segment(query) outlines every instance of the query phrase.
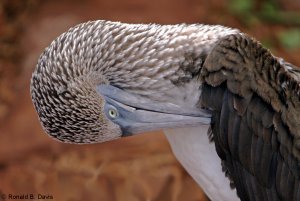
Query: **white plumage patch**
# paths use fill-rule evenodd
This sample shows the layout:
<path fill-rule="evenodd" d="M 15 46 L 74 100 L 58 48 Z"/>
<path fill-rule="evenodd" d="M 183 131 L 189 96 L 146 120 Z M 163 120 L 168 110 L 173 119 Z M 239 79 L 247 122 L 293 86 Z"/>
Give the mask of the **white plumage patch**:
<path fill-rule="evenodd" d="M 173 129 L 168 129 L 164 130 L 164 131 L 174 153 L 177 158 L 187 171 L 195 180 L 201 187 L 208 196 L 212 201 L 239 201 L 235 189 L 231 189 L 229 179 L 225 177 L 224 171 L 222 173 L 221 161 L 216 152 L 213 142 L 209 142 L 207 134 L 208 129 L 210 125 L 202 125 L 198 127 L 181 128 Z"/>

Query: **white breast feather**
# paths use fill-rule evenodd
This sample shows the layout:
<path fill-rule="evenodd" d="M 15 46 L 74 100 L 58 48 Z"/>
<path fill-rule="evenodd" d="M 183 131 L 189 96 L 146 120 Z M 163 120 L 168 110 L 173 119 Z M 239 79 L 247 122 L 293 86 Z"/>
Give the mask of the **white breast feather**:
<path fill-rule="evenodd" d="M 224 172 L 222 172 L 221 161 L 216 152 L 214 144 L 209 142 L 207 134 L 208 129 L 210 125 L 202 125 L 198 127 L 194 127 L 175 129 L 168 129 L 164 130 L 165 133 L 174 153 L 177 158 L 187 171 L 195 180 L 201 187 L 208 196 L 212 201 L 238 201 L 239 199 L 236 194 L 236 190 L 230 188 L 230 183 L 228 178 L 226 178 Z"/>

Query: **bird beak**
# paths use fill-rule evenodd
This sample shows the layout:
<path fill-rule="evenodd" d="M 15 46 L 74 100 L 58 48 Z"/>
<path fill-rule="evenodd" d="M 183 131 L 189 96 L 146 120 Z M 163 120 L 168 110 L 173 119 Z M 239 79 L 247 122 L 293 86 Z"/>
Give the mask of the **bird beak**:
<path fill-rule="evenodd" d="M 99 85 L 97 88 L 98 91 L 105 100 L 107 104 L 114 106 L 118 111 L 119 117 L 114 120 L 121 128 L 124 136 L 128 136 L 144 132 L 168 128 L 172 128 L 185 127 L 195 126 L 203 124 L 209 124 L 211 120 L 211 115 L 210 111 L 204 109 L 192 108 L 184 108 L 180 106 L 173 103 L 155 101 L 145 97 L 132 93 L 126 91 L 110 85 Z"/>

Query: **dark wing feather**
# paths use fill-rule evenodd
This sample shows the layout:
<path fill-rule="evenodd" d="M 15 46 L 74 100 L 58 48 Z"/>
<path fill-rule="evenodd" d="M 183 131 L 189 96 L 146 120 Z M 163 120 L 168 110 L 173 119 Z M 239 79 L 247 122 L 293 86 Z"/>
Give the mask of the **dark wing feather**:
<path fill-rule="evenodd" d="M 280 200 L 293 201 L 300 200 L 300 122 L 300 71 L 294 66 L 285 62 L 281 59 L 275 57 L 255 40 L 244 34 L 237 34 L 222 38 L 206 59 L 201 74 L 204 82 L 201 100 L 202 105 L 213 110 L 212 133 L 218 154 L 222 160 L 223 166 L 236 187 L 239 197 L 244 201 L 275 201 Z"/>

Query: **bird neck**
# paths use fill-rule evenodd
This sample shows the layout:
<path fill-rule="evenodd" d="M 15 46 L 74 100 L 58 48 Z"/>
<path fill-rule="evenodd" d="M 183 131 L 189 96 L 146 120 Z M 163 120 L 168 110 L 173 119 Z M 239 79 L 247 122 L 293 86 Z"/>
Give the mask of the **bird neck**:
<path fill-rule="evenodd" d="M 151 99 L 163 101 L 170 101 L 176 104 L 186 101 L 187 97 L 191 97 L 199 98 L 198 94 L 193 95 L 199 88 L 201 84 L 198 79 L 204 60 L 218 39 L 226 35 L 238 32 L 239 31 L 220 26 L 213 26 L 196 24 L 192 25 L 162 25 L 124 24 L 112 22 L 95 21 L 85 25 L 90 27 L 85 29 L 88 33 L 82 35 L 88 35 L 93 39 L 88 39 L 83 42 L 90 43 L 84 48 L 87 52 L 93 51 L 85 55 L 88 57 L 84 60 L 90 64 L 80 66 L 93 66 L 92 71 L 99 76 L 103 76 L 99 80 L 104 80 L 109 84 L 131 92 Z M 97 58 L 89 58 L 89 54 L 94 56 Z M 193 103 L 196 102 L 193 98 L 189 98 Z"/>

